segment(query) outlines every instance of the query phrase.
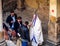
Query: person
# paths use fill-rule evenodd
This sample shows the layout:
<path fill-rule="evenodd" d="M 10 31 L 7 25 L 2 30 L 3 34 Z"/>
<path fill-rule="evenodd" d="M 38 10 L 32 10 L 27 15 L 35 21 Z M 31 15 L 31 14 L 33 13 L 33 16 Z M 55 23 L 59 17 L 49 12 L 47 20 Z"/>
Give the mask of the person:
<path fill-rule="evenodd" d="M 30 42 L 29 31 L 28 26 L 29 22 L 27 21 L 26 20 L 22 28 L 22 31 L 24 31 L 24 38 L 22 40 L 22 46 L 29 46 L 28 43 Z"/>
<path fill-rule="evenodd" d="M 3 25 L 3 26 L 4 38 L 6 40 L 10 39 L 11 41 L 11 32 L 12 32 L 9 28 L 4 22 Z"/>
<path fill-rule="evenodd" d="M 8 32 L 9 30 L 5 23 L 3 23 L 3 29 L 4 39 L 6 40 L 10 39 L 9 38 Z"/>
<path fill-rule="evenodd" d="M 14 24 L 15 29 L 14 27 L 14 29 L 16 32 L 18 38 L 22 38 L 21 39 L 22 46 L 28 46 L 28 43 L 27 43 L 29 40 L 28 36 L 29 38 L 28 33 L 28 29 L 26 23 L 24 25 L 22 22 L 22 17 L 18 17 L 16 22 Z"/>
<path fill-rule="evenodd" d="M 26 20 L 24 25 L 25 29 L 26 38 L 30 43 L 29 31 L 28 24 L 30 23 L 27 21 Z"/>
<path fill-rule="evenodd" d="M 15 22 L 17 18 L 17 14 L 14 13 L 14 11 L 9 12 L 12 13 L 7 17 L 6 21 L 9 25 L 12 30 L 14 27 L 14 22 Z"/>
<path fill-rule="evenodd" d="M 44 41 L 43 37 L 42 28 L 41 21 L 38 16 L 39 15 L 35 13 L 33 16 L 32 23 L 32 25 L 30 27 L 30 39 L 32 46 L 38 46 L 42 45 Z"/>
<path fill-rule="evenodd" d="M 26 46 L 29 46 L 30 41 L 29 30 L 28 26 L 29 22 L 27 21 L 25 21 L 24 26 L 25 38 L 28 42 L 24 42 L 23 40 L 23 44 L 26 43 Z"/>
<path fill-rule="evenodd" d="M 16 33 L 16 37 L 19 37 L 18 34 L 20 32 L 22 36 L 23 34 L 21 33 L 23 32 L 18 31 L 21 29 L 19 28 L 23 26 L 22 21 L 22 17 L 17 17 L 17 19 L 15 23 L 14 24 L 14 29 Z"/>
<path fill-rule="evenodd" d="M 17 45 L 22 46 L 23 46 L 23 44 L 21 40 L 18 38 L 20 38 L 24 39 L 24 35 L 25 35 L 23 30 L 22 29 L 23 25 L 22 21 L 22 17 L 17 17 L 17 20 L 14 24 L 14 29 L 16 32 L 17 41 Z M 18 43 L 19 43 L 19 44 L 18 45 Z"/>
<path fill-rule="evenodd" d="M 5 23 L 3 23 L 3 30 L 4 28 L 7 32 L 9 30 Z"/>

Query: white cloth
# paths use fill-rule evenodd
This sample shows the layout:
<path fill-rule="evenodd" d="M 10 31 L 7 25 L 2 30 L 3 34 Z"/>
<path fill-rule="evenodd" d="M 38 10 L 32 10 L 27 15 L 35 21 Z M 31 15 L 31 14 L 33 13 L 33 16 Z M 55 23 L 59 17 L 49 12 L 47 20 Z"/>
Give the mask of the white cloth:
<path fill-rule="evenodd" d="M 43 34 L 42 34 L 42 26 L 41 26 L 41 20 L 39 20 L 38 16 L 34 14 L 33 21 L 30 29 L 30 40 L 32 40 L 32 46 L 38 46 L 39 43 L 41 44 L 43 43 Z M 35 39 L 33 39 L 33 36 L 35 37 Z M 37 40 L 35 41 L 35 40 Z M 33 40 L 32 39 L 33 39 Z M 37 42 L 37 43 L 36 42 Z"/>
<path fill-rule="evenodd" d="M 15 23 L 15 16 L 12 17 L 12 18 Z"/>
<path fill-rule="evenodd" d="M 13 21 L 14 22 L 15 22 L 15 16 L 12 17 Z M 14 23 L 12 24 L 12 28 L 14 28 Z"/>
<path fill-rule="evenodd" d="M 17 46 L 10 40 L 6 40 L 7 46 Z"/>

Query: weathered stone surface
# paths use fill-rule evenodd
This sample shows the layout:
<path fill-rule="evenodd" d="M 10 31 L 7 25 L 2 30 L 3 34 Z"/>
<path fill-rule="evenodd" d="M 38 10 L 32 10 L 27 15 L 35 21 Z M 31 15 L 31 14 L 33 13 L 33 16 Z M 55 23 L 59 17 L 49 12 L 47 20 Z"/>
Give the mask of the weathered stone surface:
<path fill-rule="evenodd" d="M 43 30 L 43 31 L 47 31 L 48 29 L 48 22 L 49 18 L 48 20 L 49 16 L 49 2 L 48 4 L 49 0 L 44 0 L 46 1 L 42 0 L 27 0 L 29 1 L 26 0 L 25 2 L 26 8 L 27 9 L 22 12 L 18 12 L 20 13 L 16 12 L 23 17 L 25 17 L 22 19 L 31 21 L 32 19 L 32 17 L 35 11 L 33 10 L 36 10 L 38 7 L 37 13 L 42 22 Z M 21 8 L 20 4 L 21 4 L 21 1 L 19 4 L 19 0 L 18 2 L 19 6 L 17 7 Z M 39 4 L 39 9 L 38 6 L 38 2 Z"/>
<path fill-rule="evenodd" d="M 3 27 L 2 23 L 3 19 L 2 21 L 2 0 L 0 0 L 0 46 L 6 46 L 6 43 L 4 39 L 3 34 L 2 27 L 3 29 L 2 25 Z"/>
<path fill-rule="evenodd" d="M 57 42 L 57 32 L 56 27 L 57 27 L 56 23 L 51 23 L 50 21 L 48 28 L 49 26 L 48 31 L 48 39 L 54 42 Z"/>
<path fill-rule="evenodd" d="M 57 2 L 58 4 L 57 0 L 50 0 L 50 10 L 49 14 L 50 12 L 49 17 L 48 30 L 48 38 L 51 43 L 57 45 L 60 40 L 59 41 L 60 38 L 58 36 L 58 31 L 60 30 L 59 27 L 58 23 L 55 22 L 58 22 L 57 16 L 58 18 L 58 14 L 57 9 L 58 11 L 57 6 L 58 5 Z"/>
<path fill-rule="evenodd" d="M 2 5 L 3 3 L 3 10 L 4 12 L 16 9 L 17 5 L 17 0 L 1 0 L 3 1 Z"/>

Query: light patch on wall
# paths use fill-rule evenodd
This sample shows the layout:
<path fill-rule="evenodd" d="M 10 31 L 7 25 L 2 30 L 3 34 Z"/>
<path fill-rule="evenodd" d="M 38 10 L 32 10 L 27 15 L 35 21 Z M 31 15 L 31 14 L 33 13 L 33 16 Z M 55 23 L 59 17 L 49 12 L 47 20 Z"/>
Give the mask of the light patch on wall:
<path fill-rule="evenodd" d="M 38 4 L 37 4 L 36 0 L 26 0 L 26 4 L 30 7 L 32 8 L 36 8 L 37 9 L 38 8 Z"/>
<path fill-rule="evenodd" d="M 57 17 L 57 4 L 56 0 L 50 0 L 50 16 L 53 15 L 55 17 Z M 53 3 L 53 1 L 54 1 L 54 2 Z"/>
<path fill-rule="evenodd" d="M 56 16 L 55 18 L 52 14 L 50 17 L 50 21 L 54 23 L 55 21 L 56 23 Z"/>

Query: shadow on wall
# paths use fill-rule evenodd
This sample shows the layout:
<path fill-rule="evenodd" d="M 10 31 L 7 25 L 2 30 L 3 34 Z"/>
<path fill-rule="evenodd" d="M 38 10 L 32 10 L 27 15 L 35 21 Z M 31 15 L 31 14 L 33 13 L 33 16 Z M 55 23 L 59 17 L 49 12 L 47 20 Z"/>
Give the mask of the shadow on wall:
<path fill-rule="evenodd" d="M 3 7 L 2 5 L 3 12 L 4 12 L 16 9 L 17 5 L 17 0 L 2 0 L 2 3 Z"/>

